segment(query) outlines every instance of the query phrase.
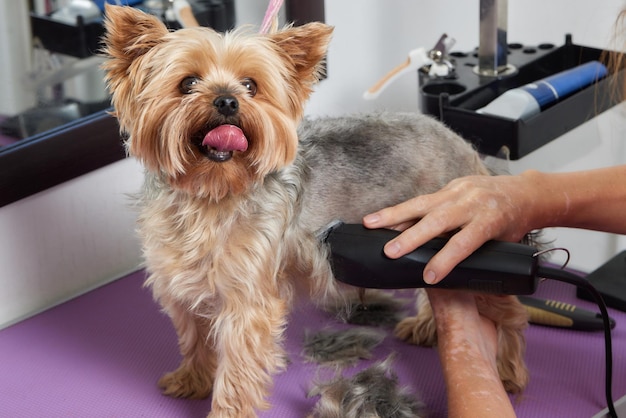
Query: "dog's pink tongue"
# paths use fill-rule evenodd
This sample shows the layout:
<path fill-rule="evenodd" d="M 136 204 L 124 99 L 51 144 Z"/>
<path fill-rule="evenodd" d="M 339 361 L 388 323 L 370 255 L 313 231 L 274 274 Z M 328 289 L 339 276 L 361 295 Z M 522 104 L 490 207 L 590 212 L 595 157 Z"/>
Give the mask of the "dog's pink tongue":
<path fill-rule="evenodd" d="M 204 138 L 202 144 L 204 146 L 214 148 L 218 151 L 246 151 L 248 147 L 248 142 L 242 130 L 236 126 L 232 125 L 221 125 L 208 132 Z"/>

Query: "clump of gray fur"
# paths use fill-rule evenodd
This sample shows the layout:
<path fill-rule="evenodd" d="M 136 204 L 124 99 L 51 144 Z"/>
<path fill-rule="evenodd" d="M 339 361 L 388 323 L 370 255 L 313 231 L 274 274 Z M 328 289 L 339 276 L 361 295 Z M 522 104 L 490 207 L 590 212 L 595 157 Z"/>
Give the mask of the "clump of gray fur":
<path fill-rule="evenodd" d="M 307 331 L 305 334 L 304 347 L 304 355 L 307 360 L 324 365 L 331 365 L 339 367 L 349 366 L 354 364 L 360 359 L 368 359 L 372 356 L 371 352 L 376 346 L 380 344 L 385 337 L 384 333 L 378 330 L 366 328 L 351 328 L 353 329 L 340 330 L 325 329 L 313 334 Z"/>
<path fill-rule="evenodd" d="M 358 373 L 351 378 L 339 377 L 328 382 L 317 383 L 310 392 L 308 396 L 321 396 L 314 409 L 308 418 L 417 418 L 423 417 L 423 404 L 414 397 L 406 387 L 400 387 L 397 377 L 391 370 L 390 363 L 393 358 L 389 357 L 384 361 L 376 364 Z"/>

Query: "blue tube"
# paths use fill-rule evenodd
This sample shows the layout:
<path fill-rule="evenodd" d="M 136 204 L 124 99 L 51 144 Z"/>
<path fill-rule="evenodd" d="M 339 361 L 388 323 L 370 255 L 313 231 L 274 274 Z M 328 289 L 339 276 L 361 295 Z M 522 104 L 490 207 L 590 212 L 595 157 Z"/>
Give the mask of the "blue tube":
<path fill-rule="evenodd" d="M 542 109 L 561 98 L 581 89 L 606 76 L 608 72 L 606 67 L 601 63 L 597 61 L 591 61 L 589 62 L 545 78 L 534 83 L 530 83 L 520 88 L 531 94 L 539 104 Z"/>
<path fill-rule="evenodd" d="M 512 90 L 507 91 L 484 107 L 478 110 L 477 113 L 489 114 L 510 119 L 526 119 L 537 114 L 550 105 L 566 96 L 584 88 L 605 77 L 608 73 L 607 68 L 601 63 L 597 61 L 591 61 L 586 63 Z"/>

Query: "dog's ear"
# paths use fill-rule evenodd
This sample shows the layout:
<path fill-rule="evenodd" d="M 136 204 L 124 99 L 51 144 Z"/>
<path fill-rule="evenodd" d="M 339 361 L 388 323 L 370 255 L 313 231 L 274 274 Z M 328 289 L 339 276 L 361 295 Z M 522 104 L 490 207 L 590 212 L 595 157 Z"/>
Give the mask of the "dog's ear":
<path fill-rule="evenodd" d="M 104 26 L 106 32 L 103 39 L 104 47 L 102 52 L 112 61 L 104 68 L 110 71 L 125 71 L 133 60 L 144 54 L 153 47 L 161 42 L 163 37 L 169 32 L 165 25 L 156 17 L 132 7 L 114 6 L 105 3 L 105 17 Z"/>
<path fill-rule="evenodd" d="M 327 53 L 328 47 L 334 27 L 318 22 L 313 22 L 300 26 L 290 27 L 269 35 L 281 50 L 285 52 L 285 56 L 292 62 L 296 72 L 296 76 L 299 81 L 310 85 L 319 80 L 322 63 Z"/>

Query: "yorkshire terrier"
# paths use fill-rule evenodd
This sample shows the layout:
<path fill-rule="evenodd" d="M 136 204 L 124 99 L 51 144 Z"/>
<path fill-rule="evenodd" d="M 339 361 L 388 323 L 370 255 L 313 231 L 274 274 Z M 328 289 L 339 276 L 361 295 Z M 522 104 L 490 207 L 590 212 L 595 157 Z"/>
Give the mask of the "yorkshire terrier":
<path fill-rule="evenodd" d="M 315 234 L 333 220 L 356 223 L 366 214 L 417 195 L 435 191 L 457 176 L 489 173 L 472 146 L 432 118 L 416 114 L 376 114 L 302 121 L 304 105 L 318 80 L 333 28 L 321 23 L 292 26 L 263 35 L 247 33 L 242 28 L 222 35 L 208 28 L 193 27 L 171 32 L 159 19 L 131 7 L 107 6 L 104 42 L 106 80 L 129 154 L 145 165 L 145 182 L 139 201 L 139 232 L 142 239 L 149 286 L 176 328 L 182 360 L 178 369 L 163 376 L 158 383 L 165 394 L 177 397 L 203 398 L 212 394 L 211 418 L 251 417 L 266 407 L 273 374 L 286 367 L 287 361 L 282 345 L 290 305 L 298 289 L 307 291 L 322 307 L 337 306 L 343 291 L 356 291 L 333 280 L 328 251 Z M 514 297 L 480 295 L 481 312 L 497 322 L 500 336 L 499 373 L 510 391 L 520 391 L 526 385 L 527 375 L 523 360 L 526 313 Z M 398 325 L 398 335 L 414 343 L 435 343 L 435 333 L 429 309 L 422 304 L 419 317 L 406 319 Z"/>

